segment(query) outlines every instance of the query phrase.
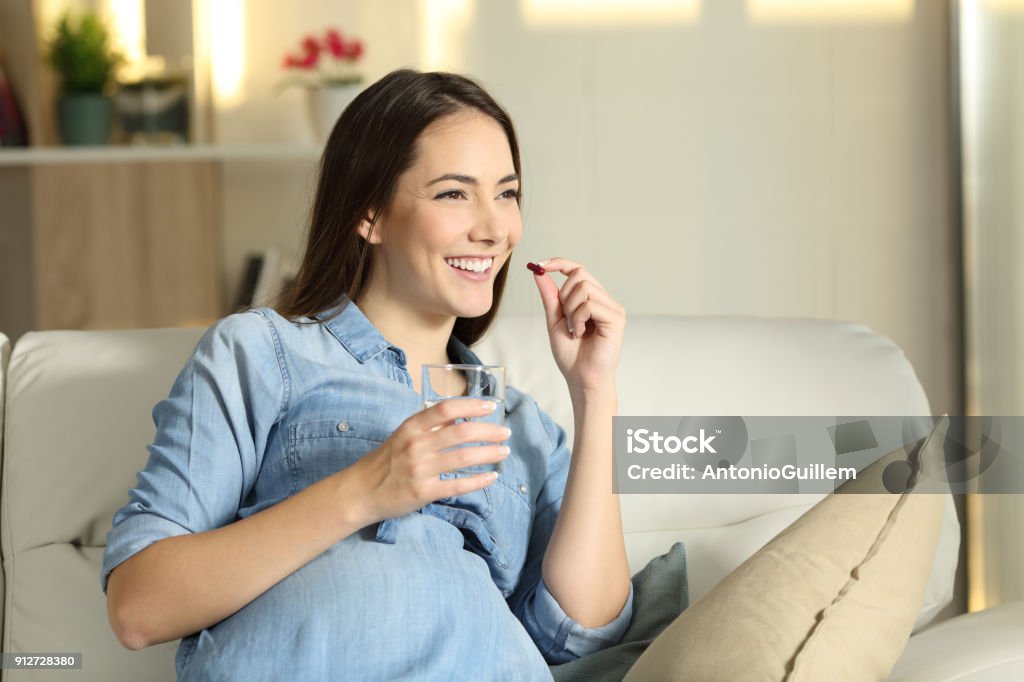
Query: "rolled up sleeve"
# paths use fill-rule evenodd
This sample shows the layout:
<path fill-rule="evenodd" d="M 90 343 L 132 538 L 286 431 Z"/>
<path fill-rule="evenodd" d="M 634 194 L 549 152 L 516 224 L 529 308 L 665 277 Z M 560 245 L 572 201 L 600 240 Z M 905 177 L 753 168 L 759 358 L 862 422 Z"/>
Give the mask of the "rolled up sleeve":
<path fill-rule="evenodd" d="M 509 599 L 510 607 L 535 643 L 545 659 L 551 665 L 564 663 L 607 648 L 618 643 L 630 625 L 633 607 L 633 587 L 631 582 L 629 593 L 619 614 L 609 623 L 596 627 L 584 627 L 567 615 L 543 580 L 541 567 L 560 509 L 567 478 L 571 454 L 567 446 L 565 431 L 538 407 L 539 417 L 551 444 L 551 453 L 547 465 L 547 476 L 537 501 L 537 512 L 534 518 L 527 556 L 519 586 Z"/>
<path fill-rule="evenodd" d="M 521 621 L 539 647 L 546 661 L 553 665 L 567 662 L 607 648 L 618 643 L 628 628 L 632 619 L 633 587 L 631 583 L 628 596 L 620 613 L 608 624 L 597 627 L 586 628 L 568 616 L 540 578 L 522 613 Z"/>
<path fill-rule="evenodd" d="M 156 430 L 153 442 L 146 447 L 149 455 L 145 468 L 137 475 L 137 485 L 129 491 L 129 501 L 115 513 L 107 538 L 100 578 L 101 588 L 105 594 L 111 570 L 152 543 L 165 538 L 219 528 L 236 520 L 241 503 L 254 484 L 271 427 L 278 419 L 286 398 L 284 376 L 270 322 L 254 311 L 227 316 L 207 330 L 176 379 L 168 397 L 155 405 L 152 414 Z"/>

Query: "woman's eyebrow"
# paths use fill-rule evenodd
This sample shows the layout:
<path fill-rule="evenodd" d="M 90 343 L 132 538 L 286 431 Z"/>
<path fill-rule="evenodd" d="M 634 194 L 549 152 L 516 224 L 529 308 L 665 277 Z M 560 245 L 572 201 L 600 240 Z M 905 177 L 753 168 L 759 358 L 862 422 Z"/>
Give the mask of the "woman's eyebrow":
<path fill-rule="evenodd" d="M 427 187 L 439 182 L 450 180 L 472 185 L 479 185 L 478 181 L 475 177 L 460 174 L 450 173 L 434 179 L 427 183 Z M 500 185 L 519 180 L 518 174 L 510 174 L 501 179 L 497 184 Z"/>

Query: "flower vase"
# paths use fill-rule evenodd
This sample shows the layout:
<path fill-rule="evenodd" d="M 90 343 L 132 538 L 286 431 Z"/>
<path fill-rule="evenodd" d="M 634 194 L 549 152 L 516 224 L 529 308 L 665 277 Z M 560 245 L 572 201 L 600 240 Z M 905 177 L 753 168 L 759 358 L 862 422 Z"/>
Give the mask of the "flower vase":
<path fill-rule="evenodd" d="M 327 86 L 308 89 L 308 98 L 310 118 L 314 135 L 318 143 L 326 143 L 335 124 L 343 111 L 353 100 L 361 89 L 359 84 Z"/>

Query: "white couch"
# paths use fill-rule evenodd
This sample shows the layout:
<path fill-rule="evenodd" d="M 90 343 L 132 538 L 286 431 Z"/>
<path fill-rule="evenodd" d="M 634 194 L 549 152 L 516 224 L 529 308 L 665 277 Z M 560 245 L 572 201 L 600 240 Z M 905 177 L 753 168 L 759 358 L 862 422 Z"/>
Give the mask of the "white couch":
<path fill-rule="evenodd" d="M 3 467 L 0 495 L 0 541 L 4 570 L 3 652 L 82 652 L 84 669 L 76 672 L 3 670 L 3 682 L 26 679 L 127 680 L 174 680 L 174 641 L 133 653 L 120 646 L 109 627 L 99 574 L 106 533 L 146 460 L 145 446 L 153 437 L 152 406 L 165 395 L 203 331 L 194 328 L 135 331 L 56 331 L 25 334 L 11 353 L 6 338 L 0 335 L 0 402 L 7 395 L 0 417 Z M 858 324 L 805 319 L 630 317 L 619 372 L 621 415 L 930 415 L 925 395 L 908 361 L 896 345 Z M 820 496 L 771 495 L 621 495 L 629 562 L 634 573 L 678 540 L 685 541 L 692 601 L 810 507 Z M 929 630 L 924 629 L 951 599 L 960 533 L 950 498 L 938 552 L 915 633 L 890 680 L 1024 680 L 1024 610 L 1020 603 L 950 620 Z M 571 434 L 573 422 L 564 382 L 552 361 L 541 318 L 504 317 L 475 349 L 483 360 L 509 366 L 509 382 L 530 393 Z"/>

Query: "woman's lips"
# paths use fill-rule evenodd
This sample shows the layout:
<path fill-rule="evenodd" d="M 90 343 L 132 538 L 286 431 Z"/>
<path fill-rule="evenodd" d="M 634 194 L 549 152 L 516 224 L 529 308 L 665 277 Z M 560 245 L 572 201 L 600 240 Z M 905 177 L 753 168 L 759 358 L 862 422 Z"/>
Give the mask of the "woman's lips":
<path fill-rule="evenodd" d="M 492 255 L 483 256 L 475 255 L 468 255 L 464 256 L 448 256 L 444 257 L 444 262 L 462 277 L 470 281 L 477 282 L 491 281 L 493 272 L 495 267 L 500 267 L 501 264 L 496 256 Z M 487 264 L 487 269 L 480 271 L 458 267 L 456 264 L 479 267 L 480 265 Z"/>
<path fill-rule="evenodd" d="M 461 269 L 446 263 L 450 269 L 454 270 L 459 275 L 468 280 L 478 282 L 490 280 L 490 274 L 494 264 L 481 272 L 475 272 Z"/>

